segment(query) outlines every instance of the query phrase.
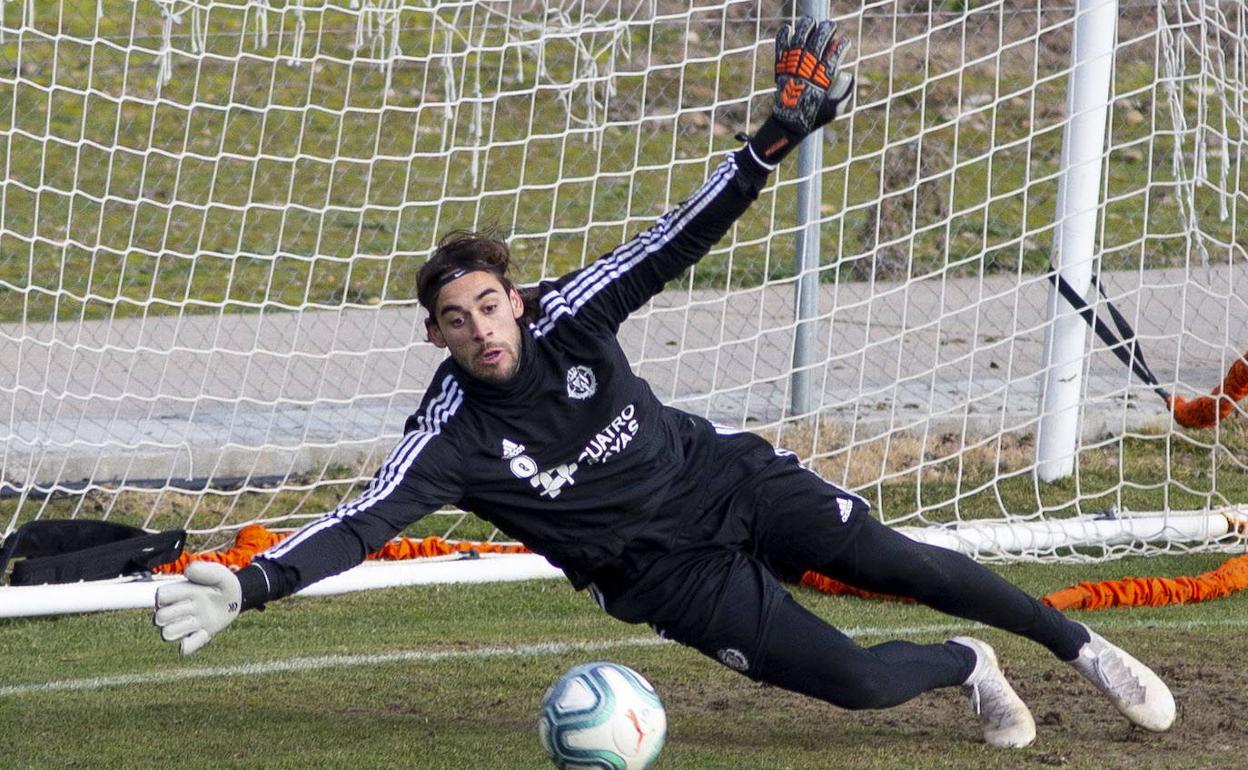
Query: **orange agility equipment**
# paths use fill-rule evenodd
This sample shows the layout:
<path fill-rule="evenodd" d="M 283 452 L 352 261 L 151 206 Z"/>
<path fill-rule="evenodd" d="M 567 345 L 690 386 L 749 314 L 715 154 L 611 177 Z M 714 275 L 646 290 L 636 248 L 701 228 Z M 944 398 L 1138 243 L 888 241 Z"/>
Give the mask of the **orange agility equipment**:
<path fill-rule="evenodd" d="M 1171 397 L 1168 402 L 1176 421 L 1185 428 L 1210 428 L 1229 415 L 1237 402 L 1248 396 L 1248 352 L 1232 364 L 1221 385 L 1213 389 L 1209 395 L 1188 400 L 1176 395 Z"/>
<path fill-rule="evenodd" d="M 849 596 L 872 600 L 897 601 L 905 603 L 913 603 L 914 600 L 908 598 L 873 592 L 858 588 L 813 571 L 807 571 L 802 576 L 799 582 L 803 586 L 809 587 L 827 594 L 839 596 Z"/>
<path fill-rule="evenodd" d="M 175 561 L 154 568 L 152 572 L 160 574 L 181 574 L 191 561 L 211 561 L 238 569 L 248 565 L 256 555 L 288 537 L 289 533 L 276 533 L 259 524 L 249 524 L 238 530 L 233 548 L 191 554 L 185 553 Z M 391 541 L 367 557 L 368 559 L 401 560 L 441 556 L 472 551 L 479 553 L 528 553 L 527 549 L 519 545 L 469 541 L 449 541 L 437 536 L 422 538 L 399 538 Z"/>
<path fill-rule="evenodd" d="M 1079 583 L 1049 594 L 1042 599 L 1045 603 L 1059 610 L 1076 609 L 1086 610 L 1126 606 L 1158 606 L 1200 602 L 1223 598 L 1248 587 L 1248 555 L 1232 558 L 1214 570 L 1192 577 L 1165 578 L 1161 577 L 1129 577 L 1118 580 Z"/>

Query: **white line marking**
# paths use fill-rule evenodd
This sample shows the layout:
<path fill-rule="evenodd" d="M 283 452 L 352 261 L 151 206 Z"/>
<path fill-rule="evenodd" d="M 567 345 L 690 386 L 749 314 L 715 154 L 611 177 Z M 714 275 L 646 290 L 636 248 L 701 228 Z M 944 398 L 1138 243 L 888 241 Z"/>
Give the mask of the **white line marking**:
<path fill-rule="evenodd" d="M 371 654 L 306 657 L 232 666 L 199 668 L 0 686 L 0 697 L 59 691 L 85 691 L 121 686 L 159 684 L 205 678 L 247 676 L 348 667 L 381 665 L 400 662 L 433 662 L 466 658 L 479 659 L 560 655 L 572 652 L 595 652 L 632 647 L 649 647 L 672 643 L 656 636 L 585 642 L 549 642 L 507 646 L 490 646 L 464 650 L 419 650 Z M 1096 629 L 1134 629 L 1193 630 L 1205 628 L 1248 628 L 1248 619 L 1173 621 L 1137 619 L 1127 621 L 1091 622 Z M 866 627 L 842 629 L 849 637 L 892 637 L 928 634 L 951 634 L 985 627 L 976 623 L 950 623 L 902 627 Z"/>
<path fill-rule="evenodd" d="M 0 696 L 20 695 L 29 693 L 74 690 L 92 690 L 106 687 L 166 683 L 201 678 L 247 676 L 276 673 L 311 671 L 330 668 L 379 665 L 398 662 L 433 662 L 452 659 L 542 656 L 564 654 L 570 652 L 593 652 L 626 647 L 663 645 L 669 642 L 657 637 L 639 637 L 615 640 L 568 643 L 553 642 L 511 646 L 492 646 L 465 650 L 425 651 L 420 650 L 372 654 L 307 657 L 222 667 L 201 668 L 121 675 L 0 687 Z"/>

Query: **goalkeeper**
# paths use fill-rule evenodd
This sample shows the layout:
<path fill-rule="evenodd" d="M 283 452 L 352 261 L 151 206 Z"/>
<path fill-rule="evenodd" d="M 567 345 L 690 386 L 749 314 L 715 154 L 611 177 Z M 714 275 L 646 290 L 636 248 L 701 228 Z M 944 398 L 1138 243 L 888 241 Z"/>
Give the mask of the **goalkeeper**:
<path fill-rule="evenodd" d="M 708 252 L 758 195 L 770 172 L 798 143 L 840 114 L 852 94 L 853 78 L 836 70 L 849 41 L 836 35 L 835 23 L 802 19 L 776 35 L 776 101 L 771 115 L 743 147 L 727 157 L 692 196 L 639 235 L 585 268 L 520 293 L 508 277 L 508 246 L 486 235 L 458 232 L 444 238 L 419 273 L 417 286 L 430 342 L 449 351 L 398 443 L 364 492 L 267 551 L 236 574 L 219 564 L 193 563 L 186 580 L 158 590 L 154 620 L 164 640 L 179 642 L 182 654 L 195 652 L 239 615 L 355 565 L 417 519 L 449 503 L 474 512 L 562 569 L 576 589 L 587 589 L 607 613 L 626 622 L 647 622 L 660 634 L 699 651 L 748 676 L 850 709 L 890 707 L 934 688 L 963 686 L 991 745 L 1025 747 L 1035 736 L 1034 718 L 1004 677 L 990 645 L 962 636 L 938 645 L 893 641 L 865 648 L 797 603 L 781 585 L 810 569 L 866 590 L 908 597 L 953 615 L 1007 630 L 1036 641 L 1092 681 L 1133 722 L 1151 730 L 1166 730 L 1176 715 L 1172 695 L 1158 677 L 1128 654 L 959 553 L 915 542 L 875 521 L 865 500 L 826 482 L 756 435 L 725 430 L 697 416 L 664 406 L 633 371 L 615 336 L 622 321 Z"/>

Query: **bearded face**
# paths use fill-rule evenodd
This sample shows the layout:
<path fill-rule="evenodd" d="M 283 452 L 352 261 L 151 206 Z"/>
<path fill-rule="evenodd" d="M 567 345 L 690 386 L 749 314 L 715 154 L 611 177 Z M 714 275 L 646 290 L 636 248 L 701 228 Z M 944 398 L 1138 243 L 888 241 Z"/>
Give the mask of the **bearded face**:
<path fill-rule="evenodd" d="M 443 286 L 437 296 L 434 317 L 426 321 L 429 340 L 438 347 L 448 349 L 455 361 L 475 378 L 496 384 L 506 383 L 514 376 L 519 366 L 521 337 L 519 321 L 523 314 L 523 303 L 515 288 L 507 289 L 496 275 L 480 270 L 467 273 Z"/>

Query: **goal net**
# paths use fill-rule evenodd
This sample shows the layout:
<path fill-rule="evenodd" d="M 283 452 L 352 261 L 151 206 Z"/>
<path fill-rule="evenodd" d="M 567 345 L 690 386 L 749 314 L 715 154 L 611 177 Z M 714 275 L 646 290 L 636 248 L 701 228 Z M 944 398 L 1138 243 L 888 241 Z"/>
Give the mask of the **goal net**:
<path fill-rule="evenodd" d="M 354 496 L 395 442 L 442 355 L 425 341 L 414 276 L 441 233 L 495 226 L 507 233 L 525 283 L 590 263 L 680 201 L 766 112 L 772 94 L 772 34 L 793 9 L 767 2 L 554 0 L 11 0 L 0 5 L 0 528 L 45 518 L 102 518 L 152 529 L 187 528 L 196 547 L 223 546 L 247 522 L 288 530 Z M 950 536 L 984 558 L 1109 558 L 1127 553 L 1241 547 L 1227 531 L 1248 499 L 1248 416 L 1242 403 L 1211 428 L 1186 429 L 1050 286 L 1060 270 L 1101 318 L 1117 307 L 1165 391 L 1190 396 L 1208 393 L 1248 348 L 1248 14 L 1241 0 L 946 1 L 868 0 L 829 8 L 854 44 L 847 66 L 858 76 L 852 112 L 829 128 L 824 143 L 783 165 L 759 201 L 709 256 L 628 322 L 620 337 L 633 363 L 664 402 L 776 440 L 829 480 L 864 494 L 887 524 Z M 444 511 L 420 523 L 420 534 L 506 539 L 463 512 Z M 1074 387 L 1075 399 L 1053 399 L 1057 386 Z M 1037 436 L 1067 437 L 1046 450 Z"/>

